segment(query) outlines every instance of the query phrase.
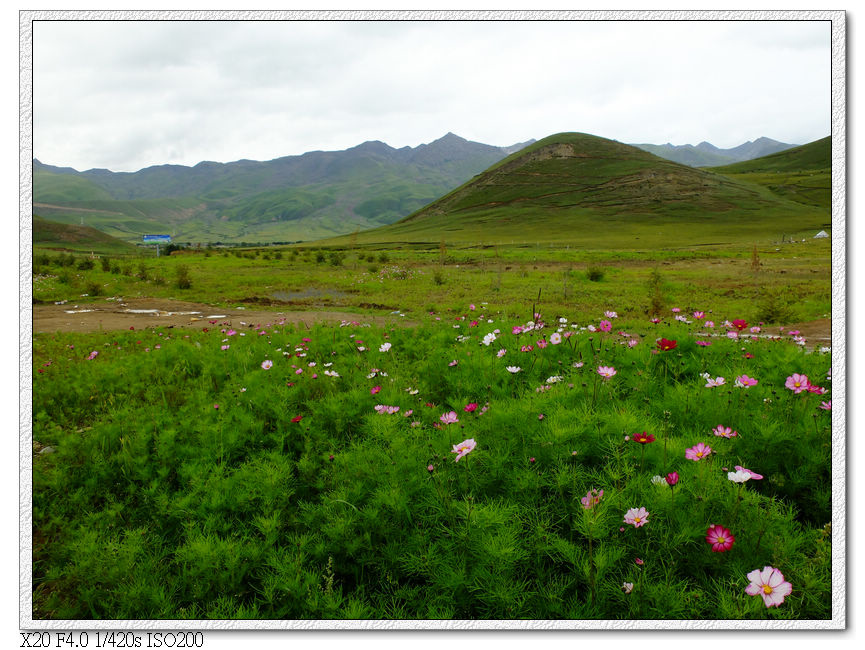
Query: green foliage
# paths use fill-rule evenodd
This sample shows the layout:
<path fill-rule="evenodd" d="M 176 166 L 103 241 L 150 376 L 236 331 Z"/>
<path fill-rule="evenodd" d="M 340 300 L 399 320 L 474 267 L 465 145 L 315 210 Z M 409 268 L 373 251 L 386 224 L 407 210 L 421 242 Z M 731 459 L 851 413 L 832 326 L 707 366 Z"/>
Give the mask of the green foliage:
<path fill-rule="evenodd" d="M 553 342 L 553 328 L 512 334 L 526 319 L 503 316 L 482 303 L 442 321 L 434 314 L 415 326 L 292 326 L 275 321 L 245 332 L 160 329 L 88 334 L 37 334 L 34 338 L 33 438 L 34 614 L 37 618 L 419 619 L 701 619 L 826 618 L 831 615 L 831 414 L 818 406 L 830 396 L 794 394 L 783 386 L 794 371 L 829 389 L 830 354 L 808 353 L 788 340 L 711 338 L 711 347 L 698 346 L 701 323 L 648 322 L 642 314 L 621 317 L 621 326 L 639 343 L 630 348 L 621 335 L 556 323 L 571 336 Z M 747 572 L 768 565 L 779 567 L 795 589 L 776 612 L 744 593 Z M 714 554 L 703 539 L 714 522 L 732 529 L 737 541 L 728 552 Z M 737 485 L 726 474 L 737 463 L 761 473 L 764 478 Z M 625 512 L 642 506 L 650 513 L 645 527 L 622 525 Z M 701 441 L 714 450 L 704 462 L 686 460 L 685 451 Z M 587 511 L 579 501 L 591 488 L 605 491 L 596 507 Z M 456 463 L 452 447 L 470 437 L 478 444 Z M 652 478 L 671 471 L 681 476 L 674 490 Z M 643 445 L 624 439 L 643 430 L 655 435 L 654 443 Z M 659 337 L 678 340 L 675 349 L 652 354 Z M 736 388 L 733 379 L 744 373 L 760 380 L 751 388 Z M 704 372 L 728 378 L 722 387 L 705 388 Z M 615 366 L 618 374 L 606 381 L 595 372 L 598 365 Z M 719 423 L 738 431 L 731 439 L 712 435 Z M 453 410 L 460 422 L 444 425 L 439 417 Z M 494 344 L 483 345 L 483 336 L 498 329 Z"/>

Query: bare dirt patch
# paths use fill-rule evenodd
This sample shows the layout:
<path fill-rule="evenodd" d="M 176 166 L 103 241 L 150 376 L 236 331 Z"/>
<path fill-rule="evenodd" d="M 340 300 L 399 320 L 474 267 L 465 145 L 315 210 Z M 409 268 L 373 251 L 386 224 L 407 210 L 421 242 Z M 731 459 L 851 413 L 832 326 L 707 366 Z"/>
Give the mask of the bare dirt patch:
<path fill-rule="evenodd" d="M 395 315 L 370 315 L 333 311 L 264 310 L 252 309 L 226 308 L 184 301 L 139 298 L 89 303 L 41 304 L 33 305 L 32 320 L 34 333 L 47 332 L 85 332 L 142 329 L 150 327 L 180 327 L 200 329 L 226 324 L 235 327 L 249 327 L 280 322 L 311 326 L 316 322 L 338 323 L 343 321 L 382 324 L 390 323 L 409 324 L 406 319 Z"/>

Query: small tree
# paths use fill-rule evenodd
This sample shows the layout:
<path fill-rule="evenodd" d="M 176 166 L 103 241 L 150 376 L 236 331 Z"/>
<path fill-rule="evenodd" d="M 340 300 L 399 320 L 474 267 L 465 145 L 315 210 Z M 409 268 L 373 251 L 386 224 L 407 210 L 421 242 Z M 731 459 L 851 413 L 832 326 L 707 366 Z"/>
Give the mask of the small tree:
<path fill-rule="evenodd" d="M 189 274 L 189 268 L 185 265 L 179 265 L 176 270 L 176 286 L 180 289 L 189 289 L 193 285 Z"/>

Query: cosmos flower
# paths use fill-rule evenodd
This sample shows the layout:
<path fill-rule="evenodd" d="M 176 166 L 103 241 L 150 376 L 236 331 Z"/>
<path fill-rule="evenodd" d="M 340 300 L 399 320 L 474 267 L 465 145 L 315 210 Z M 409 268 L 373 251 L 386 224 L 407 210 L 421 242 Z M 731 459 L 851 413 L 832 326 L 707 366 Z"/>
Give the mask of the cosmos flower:
<path fill-rule="evenodd" d="M 650 434 L 645 431 L 634 434 L 631 439 L 635 442 L 642 444 L 647 444 L 655 441 L 655 438 L 653 434 Z"/>
<path fill-rule="evenodd" d="M 780 606 L 784 600 L 792 591 L 792 585 L 784 579 L 783 574 L 776 568 L 766 565 L 762 570 L 756 569 L 747 574 L 750 583 L 745 589 L 746 594 L 753 596 L 760 595 L 763 599 L 764 603 L 767 608 Z"/>
<path fill-rule="evenodd" d="M 598 374 L 601 375 L 604 379 L 608 379 L 612 377 L 617 374 L 617 373 L 614 367 L 599 366 L 597 370 Z"/>
<path fill-rule="evenodd" d="M 386 352 L 390 350 L 392 346 L 393 345 L 389 342 L 385 342 L 380 346 L 379 351 L 382 352 Z"/>
<path fill-rule="evenodd" d="M 662 351 L 668 351 L 677 348 L 677 341 L 664 338 L 660 338 L 657 343 L 658 349 Z"/>
<path fill-rule="evenodd" d="M 708 446 L 701 442 L 691 448 L 686 449 L 685 456 L 688 459 L 695 461 L 699 461 L 707 457 L 712 453 L 712 449 Z"/>
<path fill-rule="evenodd" d="M 730 549 L 736 539 L 729 530 L 719 525 L 709 525 L 706 534 L 706 542 L 712 545 L 712 552 L 724 552 Z"/>
<path fill-rule="evenodd" d="M 581 500 L 582 507 L 587 510 L 592 509 L 595 505 L 599 504 L 604 493 L 603 489 L 600 490 L 592 489 L 587 492 L 586 496 L 582 497 Z"/>
<path fill-rule="evenodd" d="M 439 419 L 443 424 L 453 424 L 459 422 L 457 415 L 455 411 L 451 411 L 441 415 Z"/>
<path fill-rule="evenodd" d="M 735 465 L 735 471 L 745 473 L 749 475 L 749 479 L 759 480 L 763 479 L 763 475 L 758 474 L 748 469 L 738 465 Z"/>
<path fill-rule="evenodd" d="M 758 380 L 751 378 L 746 375 L 741 375 L 736 378 L 735 382 L 735 386 L 741 388 L 748 388 L 754 386 L 758 384 Z"/>
<path fill-rule="evenodd" d="M 266 360 L 261 363 L 261 368 L 267 370 L 268 370 L 273 366 L 273 362 L 270 360 Z"/>
<path fill-rule="evenodd" d="M 711 431 L 715 436 L 729 438 L 735 437 L 739 434 L 730 428 L 719 424 Z"/>
<path fill-rule="evenodd" d="M 603 332 L 610 332 L 612 328 L 612 325 L 610 321 L 606 320 L 603 320 L 599 323 L 598 328 Z"/>
<path fill-rule="evenodd" d="M 457 455 L 455 459 L 455 463 L 459 461 L 459 459 L 471 452 L 475 448 L 477 443 L 474 439 L 468 439 L 458 444 L 454 445 L 451 453 L 456 453 Z"/>
<path fill-rule="evenodd" d="M 506 369 L 509 372 L 513 374 L 520 372 L 521 368 L 516 366 L 507 366 Z"/>
<path fill-rule="evenodd" d="M 807 375 L 794 373 L 786 379 L 785 387 L 797 394 L 808 390 L 809 382 Z"/>
<path fill-rule="evenodd" d="M 560 333 L 556 332 L 550 335 L 550 343 L 553 345 L 557 345 L 561 343 L 562 339 L 562 337 Z"/>
<path fill-rule="evenodd" d="M 677 484 L 679 479 L 679 476 L 677 472 L 672 472 L 667 474 L 665 478 L 667 483 L 671 488 Z"/>
<path fill-rule="evenodd" d="M 640 527 L 646 524 L 648 519 L 649 514 L 643 506 L 638 509 L 636 508 L 632 508 L 627 511 L 624 518 L 624 523 L 631 524 L 636 528 Z"/>

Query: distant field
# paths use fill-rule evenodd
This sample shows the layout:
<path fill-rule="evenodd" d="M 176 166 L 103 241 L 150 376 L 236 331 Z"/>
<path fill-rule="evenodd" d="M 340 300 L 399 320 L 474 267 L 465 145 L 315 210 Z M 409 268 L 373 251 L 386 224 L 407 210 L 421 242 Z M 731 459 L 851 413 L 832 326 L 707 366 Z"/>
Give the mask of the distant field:
<path fill-rule="evenodd" d="M 374 313 L 401 310 L 410 314 L 453 309 L 466 302 L 486 302 L 507 314 L 526 314 L 539 301 L 549 310 L 578 317 L 611 303 L 624 301 L 627 315 L 642 320 L 654 305 L 696 307 L 708 302 L 726 310 L 741 312 L 756 321 L 792 322 L 821 318 L 831 311 L 830 241 L 809 239 L 802 243 L 753 247 L 735 246 L 649 252 L 643 250 L 589 251 L 551 245 L 464 247 L 452 245 L 391 249 L 378 247 L 349 250 L 294 248 L 195 252 L 167 257 L 106 256 L 90 262 L 37 249 L 34 255 L 34 300 L 45 302 L 64 300 L 87 301 L 111 296 L 173 298 L 217 305 L 254 305 L 258 308 L 322 308 Z M 178 288 L 178 275 L 184 267 L 191 287 Z"/>

